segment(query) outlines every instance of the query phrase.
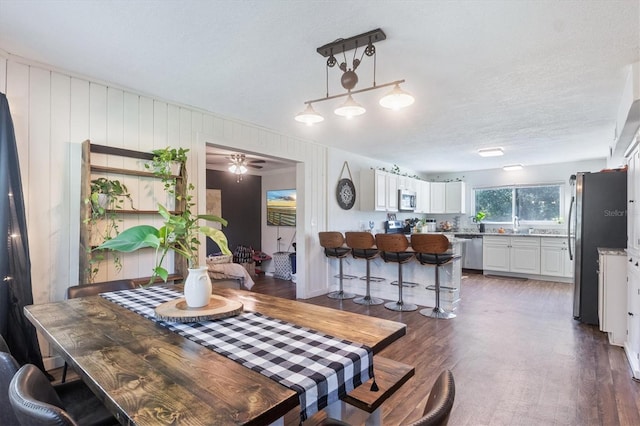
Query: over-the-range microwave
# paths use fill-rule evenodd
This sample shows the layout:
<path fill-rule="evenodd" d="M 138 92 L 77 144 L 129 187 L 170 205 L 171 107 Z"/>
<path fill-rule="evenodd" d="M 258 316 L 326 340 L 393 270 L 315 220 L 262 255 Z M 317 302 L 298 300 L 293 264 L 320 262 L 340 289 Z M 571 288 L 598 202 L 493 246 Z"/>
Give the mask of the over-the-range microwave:
<path fill-rule="evenodd" d="M 398 192 L 398 207 L 399 211 L 414 211 L 416 207 L 416 192 L 408 190 L 400 189 Z"/>

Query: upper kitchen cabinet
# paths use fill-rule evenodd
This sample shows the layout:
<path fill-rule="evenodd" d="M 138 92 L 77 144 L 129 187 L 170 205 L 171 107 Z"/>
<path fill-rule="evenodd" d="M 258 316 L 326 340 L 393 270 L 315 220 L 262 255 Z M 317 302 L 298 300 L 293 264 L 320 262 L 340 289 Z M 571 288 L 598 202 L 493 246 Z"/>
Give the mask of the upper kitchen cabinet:
<path fill-rule="evenodd" d="M 398 211 L 398 176 L 381 170 L 374 170 L 370 169 L 360 171 L 360 210 L 365 211 L 385 211 L 394 212 Z"/>
<path fill-rule="evenodd" d="M 430 213 L 430 183 L 426 181 L 416 180 L 416 208 L 415 213 Z"/>
<path fill-rule="evenodd" d="M 430 204 L 429 213 L 446 213 L 446 182 L 430 182 Z"/>
<path fill-rule="evenodd" d="M 401 176 L 397 175 L 398 183 L 398 189 L 407 190 L 411 191 L 418 192 L 418 184 L 420 181 L 414 178 L 406 176 Z"/>
<path fill-rule="evenodd" d="M 465 213 L 465 183 L 460 181 L 458 182 L 430 182 L 430 211 L 427 213 L 452 213 L 456 214 Z"/>
<path fill-rule="evenodd" d="M 458 182 L 447 182 L 445 186 L 445 213 L 455 213 L 457 214 L 466 212 L 465 205 L 465 183 L 460 181 Z"/>

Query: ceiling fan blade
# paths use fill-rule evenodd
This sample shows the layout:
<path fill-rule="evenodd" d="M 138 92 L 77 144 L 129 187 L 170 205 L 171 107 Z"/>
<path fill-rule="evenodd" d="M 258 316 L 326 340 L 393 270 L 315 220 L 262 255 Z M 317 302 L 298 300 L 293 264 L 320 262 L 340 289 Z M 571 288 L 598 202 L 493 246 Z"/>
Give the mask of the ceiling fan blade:
<path fill-rule="evenodd" d="M 261 159 L 247 159 L 246 161 L 253 164 L 259 164 L 266 163 L 266 161 Z"/>

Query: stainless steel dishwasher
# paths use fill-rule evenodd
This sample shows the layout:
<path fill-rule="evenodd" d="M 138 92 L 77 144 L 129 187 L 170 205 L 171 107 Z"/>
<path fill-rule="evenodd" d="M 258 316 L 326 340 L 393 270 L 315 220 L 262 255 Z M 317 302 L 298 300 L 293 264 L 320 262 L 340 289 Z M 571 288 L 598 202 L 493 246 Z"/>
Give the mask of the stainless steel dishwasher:
<path fill-rule="evenodd" d="M 476 234 L 456 234 L 455 237 L 466 240 L 464 244 L 462 263 L 462 268 L 466 269 L 481 270 L 483 269 L 483 236 Z"/>

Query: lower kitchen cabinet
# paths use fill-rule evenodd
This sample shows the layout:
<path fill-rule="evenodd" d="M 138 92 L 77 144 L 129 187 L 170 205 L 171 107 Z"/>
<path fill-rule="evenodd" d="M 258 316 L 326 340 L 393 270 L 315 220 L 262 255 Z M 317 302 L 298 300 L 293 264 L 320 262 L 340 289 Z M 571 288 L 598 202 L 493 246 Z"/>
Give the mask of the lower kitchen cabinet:
<path fill-rule="evenodd" d="M 561 238 L 556 238 L 540 237 L 540 274 L 548 276 L 566 277 L 568 278 L 573 277 L 574 271 L 573 262 L 570 258 L 569 253 L 568 240 Z"/>
<path fill-rule="evenodd" d="M 510 272 L 540 275 L 540 237 L 514 237 L 492 236 L 485 236 L 483 239 L 483 270 L 487 271 Z"/>
<path fill-rule="evenodd" d="M 613 250 L 604 248 L 598 248 L 598 310 L 600 331 L 608 332 L 609 342 L 614 345 L 623 346 L 627 335 L 627 313 L 624 308 L 627 304 L 627 288 L 626 269 L 625 264 L 627 259 L 624 251 L 620 249 Z"/>
<path fill-rule="evenodd" d="M 630 364 L 634 378 L 640 379 L 640 255 L 636 253 L 629 253 L 627 257 L 627 331 L 626 340 L 624 344 L 626 354 Z"/>

